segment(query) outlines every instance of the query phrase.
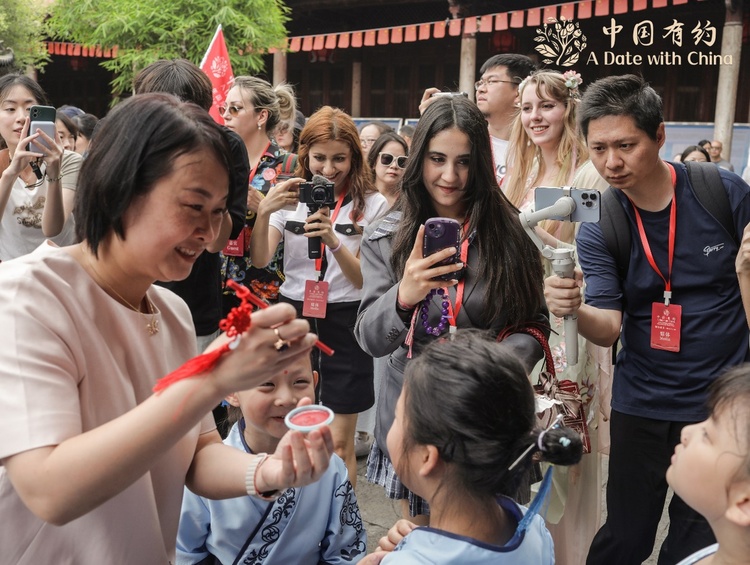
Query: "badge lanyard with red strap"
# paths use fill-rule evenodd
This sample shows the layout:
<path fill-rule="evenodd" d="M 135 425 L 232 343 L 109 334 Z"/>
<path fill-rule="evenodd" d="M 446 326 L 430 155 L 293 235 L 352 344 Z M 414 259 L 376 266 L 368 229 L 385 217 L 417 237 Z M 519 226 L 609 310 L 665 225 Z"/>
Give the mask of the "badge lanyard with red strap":
<path fill-rule="evenodd" d="M 305 288 L 303 304 L 303 316 L 317 318 L 325 318 L 326 315 L 329 283 L 321 279 L 322 268 L 325 251 L 325 244 L 321 242 L 321 257 L 315 260 L 315 267 L 316 275 L 315 280 L 307 280 L 305 283 Z M 342 191 L 338 199 L 333 212 L 330 218 L 333 226 L 345 199 L 348 191 L 348 184 Z"/>
<path fill-rule="evenodd" d="M 224 255 L 235 256 L 244 256 L 245 250 L 245 230 L 243 229 L 237 239 L 229 240 L 222 252 Z M 261 157 L 259 160 L 250 172 L 248 178 L 248 184 L 253 180 L 258 168 L 271 145 L 270 140 L 262 153 Z"/>
<path fill-rule="evenodd" d="M 658 267 L 653 256 L 639 211 L 631 200 L 641 242 L 646 256 L 652 268 L 661 278 L 665 282 L 664 301 L 652 303 L 651 348 L 676 352 L 680 351 L 681 305 L 670 304 L 672 296 L 671 279 L 674 255 L 676 228 L 676 174 L 673 166 L 667 162 L 670 171 L 673 191 L 672 203 L 670 214 L 668 249 L 668 270 L 666 278 Z"/>
<path fill-rule="evenodd" d="M 462 277 L 456 286 L 456 302 L 454 307 L 449 299 L 448 288 L 444 286 L 443 290 L 446 301 L 448 304 L 448 321 L 450 325 L 449 331 L 451 335 L 455 333 L 457 329 L 456 320 L 462 306 L 465 283 L 465 277 Z M 467 238 L 461 243 L 460 254 L 461 261 L 465 269 L 468 257 L 469 239 Z"/>

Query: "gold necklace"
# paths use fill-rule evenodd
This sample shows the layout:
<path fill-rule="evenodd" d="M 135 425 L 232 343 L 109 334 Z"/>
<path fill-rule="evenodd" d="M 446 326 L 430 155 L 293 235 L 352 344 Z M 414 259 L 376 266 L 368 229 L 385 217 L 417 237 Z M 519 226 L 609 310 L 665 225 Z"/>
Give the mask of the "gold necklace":
<path fill-rule="evenodd" d="M 115 294 L 125 305 L 142 315 L 147 321 L 146 326 L 149 336 L 154 336 L 160 331 L 159 322 L 156 316 L 156 312 L 152 302 L 150 300 L 147 295 L 144 296 L 148 309 L 148 313 L 151 317 L 149 321 L 146 315 L 141 309 L 134 306 L 122 296 L 99 274 L 89 256 L 85 251 L 83 251 L 92 270 L 96 274 L 97 278 L 101 280 L 111 292 Z"/>

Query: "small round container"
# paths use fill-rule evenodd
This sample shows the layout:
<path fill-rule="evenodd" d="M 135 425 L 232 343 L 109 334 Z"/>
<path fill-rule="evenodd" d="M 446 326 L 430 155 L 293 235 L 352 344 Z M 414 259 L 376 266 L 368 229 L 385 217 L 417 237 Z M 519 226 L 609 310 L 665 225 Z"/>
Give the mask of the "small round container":
<path fill-rule="evenodd" d="M 285 422 L 288 428 L 306 433 L 319 428 L 319 427 L 330 424 L 334 418 L 334 414 L 331 409 L 321 405 L 306 405 L 294 409 L 286 415 Z"/>

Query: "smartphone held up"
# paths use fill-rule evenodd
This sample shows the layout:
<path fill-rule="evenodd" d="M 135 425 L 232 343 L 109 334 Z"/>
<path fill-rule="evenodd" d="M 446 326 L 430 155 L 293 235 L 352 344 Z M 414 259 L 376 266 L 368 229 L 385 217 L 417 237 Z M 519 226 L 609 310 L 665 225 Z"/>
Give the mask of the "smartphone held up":
<path fill-rule="evenodd" d="M 454 264 L 460 262 L 461 227 L 458 221 L 450 218 L 436 217 L 428 219 L 425 223 L 423 247 L 423 258 L 450 247 L 456 250 L 454 255 L 437 263 L 435 266 L 444 266 Z M 456 271 L 435 277 L 435 280 L 440 280 L 449 281 L 455 279 L 459 279 L 463 273 L 463 268 Z"/>
<path fill-rule="evenodd" d="M 55 125 L 56 115 L 55 107 L 35 105 L 29 109 L 30 123 L 28 134 L 31 135 L 40 130 L 50 137 L 54 140 L 56 136 L 56 129 Z M 45 148 L 49 148 L 46 142 L 42 138 L 38 138 L 28 144 L 27 150 L 38 153 L 43 153 Z"/>

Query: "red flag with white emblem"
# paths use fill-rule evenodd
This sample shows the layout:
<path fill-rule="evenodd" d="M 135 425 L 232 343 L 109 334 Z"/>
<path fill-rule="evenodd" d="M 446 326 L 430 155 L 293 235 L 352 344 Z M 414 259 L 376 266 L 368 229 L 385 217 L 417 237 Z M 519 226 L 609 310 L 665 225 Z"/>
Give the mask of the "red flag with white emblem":
<path fill-rule="evenodd" d="M 231 87 L 233 79 L 233 74 L 221 24 L 219 25 L 204 57 L 200 65 L 201 70 L 203 70 L 209 78 L 213 87 L 213 103 L 209 113 L 217 123 L 223 125 L 224 121 L 220 114 L 219 108 L 225 104 L 226 96 L 228 91 Z"/>

